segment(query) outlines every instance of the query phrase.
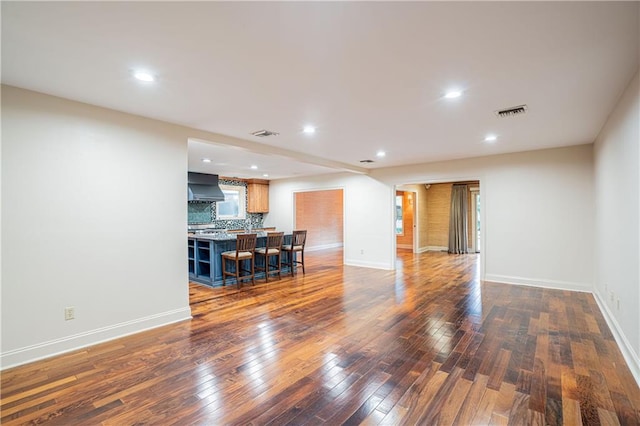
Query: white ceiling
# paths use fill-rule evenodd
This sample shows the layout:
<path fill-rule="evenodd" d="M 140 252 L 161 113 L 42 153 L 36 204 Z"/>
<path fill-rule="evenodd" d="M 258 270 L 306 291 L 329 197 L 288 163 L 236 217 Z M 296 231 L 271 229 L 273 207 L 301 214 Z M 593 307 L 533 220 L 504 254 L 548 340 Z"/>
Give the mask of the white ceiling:
<path fill-rule="evenodd" d="M 209 154 L 197 140 L 190 143 L 190 169 L 241 177 L 260 177 L 266 172 L 273 178 L 329 172 L 336 168 L 357 170 L 588 143 L 592 143 L 625 87 L 638 69 L 640 45 L 640 2 L 142 2 L 2 2 L 2 82 L 8 84 L 242 139 L 243 149 L 223 149 L 215 136 Z M 527 103 L 527 115 L 506 119 L 495 116 L 495 110 Z M 156 83 L 141 83 L 132 78 L 132 69 L 145 68 L 158 76 Z M 454 86 L 465 91 L 461 99 L 443 99 L 443 93 Z M 249 133 L 264 128 L 280 132 L 279 136 L 261 139 Z M 304 135 L 301 128 L 308 123 L 318 126 L 315 135 Z M 499 135 L 492 145 L 482 141 L 487 132 Z M 216 159 L 204 169 L 199 162 L 203 156 Z M 379 148 L 388 152 L 384 159 L 374 157 Z M 359 163 L 363 159 L 376 160 L 370 166 Z M 252 163 L 259 166 L 258 170 L 247 169 Z"/>

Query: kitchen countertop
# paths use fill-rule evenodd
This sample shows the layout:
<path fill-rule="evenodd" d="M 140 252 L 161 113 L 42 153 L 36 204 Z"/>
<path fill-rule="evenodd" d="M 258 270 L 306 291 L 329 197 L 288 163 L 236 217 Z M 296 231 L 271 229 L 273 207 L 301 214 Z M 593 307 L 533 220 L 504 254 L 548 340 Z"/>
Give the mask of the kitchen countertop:
<path fill-rule="evenodd" d="M 201 240 L 218 241 L 223 241 L 236 240 L 238 233 L 217 232 L 213 233 L 202 233 L 198 234 L 192 233 L 188 233 L 188 238 L 192 238 Z M 255 231 L 257 238 L 266 237 L 267 233 L 266 231 Z"/>

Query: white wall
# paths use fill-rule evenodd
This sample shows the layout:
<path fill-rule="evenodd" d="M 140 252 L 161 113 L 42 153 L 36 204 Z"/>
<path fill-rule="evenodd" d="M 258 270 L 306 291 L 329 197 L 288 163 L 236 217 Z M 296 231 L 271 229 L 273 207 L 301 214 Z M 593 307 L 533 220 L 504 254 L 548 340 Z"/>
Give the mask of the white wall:
<path fill-rule="evenodd" d="M 369 176 L 343 174 L 272 182 L 270 188 L 270 212 L 265 219 L 265 225 L 291 230 L 293 222 L 293 191 L 309 189 L 345 188 L 345 262 L 349 264 L 393 268 L 394 255 L 392 210 L 394 185 L 429 182 L 447 182 L 461 180 L 481 180 L 482 194 L 483 228 L 482 232 L 483 272 L 485 279 L 494 281 L 587 291 L 591 291 L 593 283 L 593 198 L 592 145 L 572 147 L 374 170 Z"/>
<path fill-rule="evenodd" d="M 2 368 L 149 328 L 189 318 L 186 255 L 186 201 L 187 140 L 179 128 L 151 120 L 15 88 L 2 86 L 2 314 Z M 76 320 L 64 321 L 64 307 L 75 306 Z"/>
<path fill-rule="evenodd" d="M 640 201 L 640 129 L 640 92 L 639 77 L 637 73 L 603 128 L 595 144 L 596 242 L 596 295 L 615 333 L 638 382 L 640 382 Z M 618 298 L 621 302 L 618 310 Z"/>
<path fill-rule="evenodd" d="M 590 291 L 593 282 L 592 255 L 593 236 L 592 153 L 591 144 L 573 147 L 520 153 L 375 170 L 371 176 L 390 184 L 426 182 L 445 182 L 480 179 L 482 189 L 481 208 L 482 212 L 482 257 L 484 278 L 492 281 Z"/>
<path fill-rule="evenodd" d="M 274 226 L 283 231 L 291 231 L 294 223 L 294 192 L 301 191 L 342 188 L 344 192 L 344 263 L 348 265 L 364 266 L 385 269 L 392 269 L 396 258 L 391 248 L 394 244 L 393 227 L 393 188 L 364 175 L 341 173 L 337 174 L 271 181 L 269 201 L 270 211 L 264 218 L 264 226 Z"/>

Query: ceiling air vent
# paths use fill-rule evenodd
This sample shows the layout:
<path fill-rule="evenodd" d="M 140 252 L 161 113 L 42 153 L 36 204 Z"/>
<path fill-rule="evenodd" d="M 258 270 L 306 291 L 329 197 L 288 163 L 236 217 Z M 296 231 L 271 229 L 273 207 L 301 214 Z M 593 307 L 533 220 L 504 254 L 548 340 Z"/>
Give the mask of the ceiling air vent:
<path fill-rule="evenodd" d="M 276 136 L 280 134 L 277 132 L 272 131 L 264 129 L 256 131 L 255 131 L 251 133 L 253 136 L 261 137 Z"/>
<path fill-rule="evenodd" d="M 372 163 L 375 161 L 368 159 L 364 159 L 366 160 L 360 160 L 360 163 Z"/>
<path fill-rule="evenodd" d="M 513 107 L 496 111 L 495 112 L 498 117 L 501 117 L 506 118 L 515 116 L 525 114 L 528 108 L 527 105 L 521 105 Z"/>

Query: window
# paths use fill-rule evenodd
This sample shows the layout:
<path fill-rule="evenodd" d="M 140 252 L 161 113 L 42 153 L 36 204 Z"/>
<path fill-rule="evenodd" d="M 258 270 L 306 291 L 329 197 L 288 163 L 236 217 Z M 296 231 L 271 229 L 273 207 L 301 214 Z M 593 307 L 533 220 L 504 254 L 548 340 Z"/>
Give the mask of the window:
<path fill-rule="evenodd" d="M 242 186 L 224 185 L 219 185 L 225 197 L 225 201 L 221 202 L 216 202 L 216 217 L 218 220 L 239 219 L 246 219 L 246 187 Z"/>
<path fill-rule="evenodd" d="M 396 195 L 396 235 L 403 235 L 403 195 Z"/>

